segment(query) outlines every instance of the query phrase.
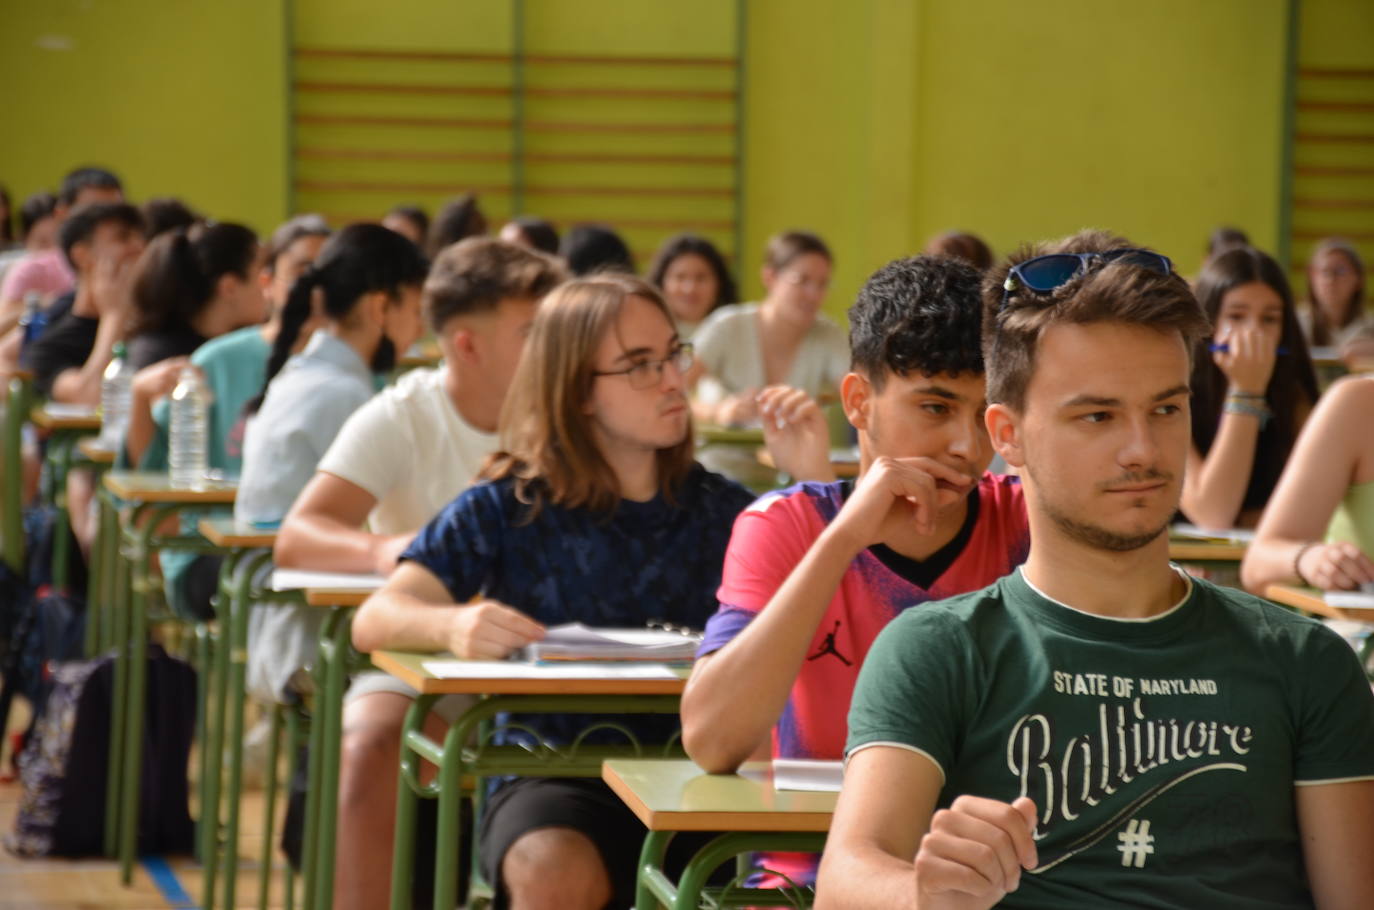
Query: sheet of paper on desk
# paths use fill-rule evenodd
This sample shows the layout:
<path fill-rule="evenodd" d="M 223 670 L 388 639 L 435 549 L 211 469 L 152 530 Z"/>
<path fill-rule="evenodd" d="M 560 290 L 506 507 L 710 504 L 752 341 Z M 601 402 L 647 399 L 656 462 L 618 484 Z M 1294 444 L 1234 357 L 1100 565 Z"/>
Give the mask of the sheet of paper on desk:
<path fill-rule="evenodd" d="M 660 663 L 637 663 L 623 664 L 614 662 L 538 664 L 513 661 L 434 660 L 422 662 L 425 671 L 438 678 L 457 679 L 622 679 L 672 680 L 680 677 L 668 665 Z"/>
<path fill-rule="evenodd" d="M 1176 523 L 1171 526 L 1169 530 L 1171 537 L 1201 540 L 1215 540 L 1233 543 L 1249 543 L 1254 540 L 1256 531 L 1252 529 L 1231 528 L 1227 529 L 1208 529 L 1189 523 Z"/>
<path fill-rule="evenodd" d="M 593 628 L 578 622 L 549 627 L 544 638 L 526 648 L 526 657 L 533 660 L 691 660 L 700 642 L 700 637 L 667 630 L 640 628 Z"/>
<path fill-rule="evenodd" d="M 379 589 L 386 581 L 385 577 L 377 574 L 360 574 L 329 572 L 278 568 L 273 571 L 271 585 L 272 589 L 280 591 L 308 589 L 315 589 L 347 591 L 371 591 Z"/>
<path fill-rule="evenodd" d="M 91 418 L 97 416 L 97 409 L 91 405 L 61 402 L 47 402 L 43 407 L 43 411 L 51 417 L 58 418 Z"/>
<path fill-rule="evenodd" d="M 775 790 L 791 790 L 825 792 L 840 792 L 843 781 L 843 762 L 838 760 L 773 759 L 773 777 Z"/>
<path fill-rule="evenodd" d="M 1324 592 L 1324 598 L 1329 605 L 1343 609 L 1351 609 L 1374 610 L 1374 586 L 1365 583 L 1359 591 L 1330 591 Z"/>

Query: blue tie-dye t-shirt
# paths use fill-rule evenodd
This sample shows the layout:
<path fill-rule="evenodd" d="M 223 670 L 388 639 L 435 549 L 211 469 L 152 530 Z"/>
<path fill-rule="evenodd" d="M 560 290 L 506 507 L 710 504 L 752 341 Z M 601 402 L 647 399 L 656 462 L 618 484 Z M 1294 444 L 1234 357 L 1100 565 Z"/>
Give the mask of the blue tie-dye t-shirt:
<path fill-rule="evenodd" d="M 641 627 L 653 619 L 701 629 L 717 606 L 715 596 L 733 520 L 755 497 L 738 484 L 695 466 L 670 504 L 660 495 L 647 502 L 621 501 L 612 514 L 546 504 L 528 521 L 530 507 L 516 499 L 511 479 L 481 483 L 464 491 L 418 534 L 401 558 L 415 561 L 434 574 L 459 604 L 479 595 L 512 606 L 547 625 L 576 622 L 594 626 Z M 588 715 L 520 717 L 554 743 L 567 743 L 593 720 Z M 646 742 L 664 742 L 678 730 L 677 717 L 640 715 L 613 718 Z M 615 735 L 604 730 L 599 741 L 616 741 Z"/>

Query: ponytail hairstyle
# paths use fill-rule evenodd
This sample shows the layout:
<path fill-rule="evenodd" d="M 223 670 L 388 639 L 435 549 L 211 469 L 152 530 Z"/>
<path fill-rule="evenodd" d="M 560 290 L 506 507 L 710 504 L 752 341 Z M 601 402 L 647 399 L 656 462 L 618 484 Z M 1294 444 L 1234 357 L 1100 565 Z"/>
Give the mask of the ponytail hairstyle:
<path fill-rule="evenodd" d="M 133 295 L 136 313 L 134 335 L 190 328 L 194 320 L 213 301 L 219 279 L 226 274 L 233 274 L 245 281 L 250 280 L 259 244 L 252 229 L 237 224 L 214 223 L 193 225 L 168 231 L 154 238 L 141 257 L 134 280 Z"/>
<path fill-rule="evenodd" d="M 281 325 L 268 358 L 263 390 L 245 404 L 244 413 L 250 416 L 258 410 L 270 384 L 289 358 L 303 326 L 311 316 L 315 291 L 320 291 L 324 316 L 337 322 L 346 318 L 365 294 L 380 291 L 396 297 L 403 287 L 422 287 L 428 271 L 428 262 L 417 246 L 403 235 L 374 223 L 355 223 L 342 229 L 329 238 L 312 266 L 294 282 L 282 312 Z"/>

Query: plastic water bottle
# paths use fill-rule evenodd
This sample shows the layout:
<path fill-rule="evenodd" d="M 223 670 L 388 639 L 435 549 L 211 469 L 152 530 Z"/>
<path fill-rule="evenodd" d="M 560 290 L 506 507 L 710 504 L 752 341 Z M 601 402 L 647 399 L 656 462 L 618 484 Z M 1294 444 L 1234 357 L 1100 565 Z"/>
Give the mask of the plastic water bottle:
<path fill-rule="evenodd" d="M 36 290 L 30 290 L 25 295 L 23 312 L 19 320 L 19 325 L 21 329 L 21 346 L 25 347 L 41 334 L 46 324 L 46 320 L 42 311 L 42 294 Z"/>
<path fill-rule="evenodd" d="M 99 442 L 102 447 L 116 450 L 123 442 L 128 427 L 132 396 L 133 367 L 128 363 L 125 345 L 121 342 L 114 345 L 112 358 L 103 373 L 100 401 L 102 417 L 102 424 Z"/>
<path fill-rule="evenodd" d="M 187 366 L 181 371 L 178 382 L 170 397 L 170 443 L 169 460 L 171 485 L 180 488 L 196 488 L 203 485 L 208 468 L 207 437 L 208 407 L 208 395 L 199 374 L 193 367 Z"/>

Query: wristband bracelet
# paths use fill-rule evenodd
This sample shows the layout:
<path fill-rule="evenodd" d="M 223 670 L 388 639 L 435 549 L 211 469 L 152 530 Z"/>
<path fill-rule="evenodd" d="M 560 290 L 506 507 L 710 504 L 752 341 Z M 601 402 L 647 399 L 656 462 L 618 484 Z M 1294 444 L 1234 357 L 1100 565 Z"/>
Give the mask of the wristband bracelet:
<path fill-rule="evenodd" d="M 1295 554 L 1293 560 L 1292 568 L 1294 574 L 1304 586 L 1313 587 L 1312 583 L 1303 574 L 1300 567 L 1300 561 L 1302 557 L 1307 551 L 1316 546 L 1320 545 L 1320 541 L 1309 541 L 1301 546 Z"/>
<path fill-rule="evenodd" d="M 1261 430 L 1263 430 L 1274 414 L 1267 406 L 1254 404 L 1245 398 L 1229 394 L 1224 403 L 1223 410 L 1226 413 L 1255 417 L 1259 420 Z"/>

